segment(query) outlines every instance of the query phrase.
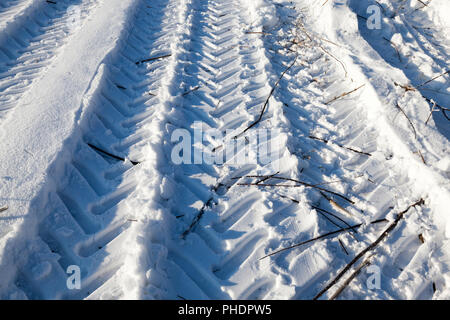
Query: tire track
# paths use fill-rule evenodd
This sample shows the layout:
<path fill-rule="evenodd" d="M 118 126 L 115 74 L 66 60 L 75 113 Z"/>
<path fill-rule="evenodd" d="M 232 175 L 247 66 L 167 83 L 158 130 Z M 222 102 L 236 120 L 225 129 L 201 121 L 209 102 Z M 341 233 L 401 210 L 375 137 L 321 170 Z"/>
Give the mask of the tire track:
<path fill-rule="evenodd" d="M 258 208 L 267 212 L 262 191 L 247 192 L 247 201 L 233 205 L 233 198 L 240 199 L 243 191 L 233 191 L 236 181 L 230 178 L 263 169 L 261 165 L 236 162 L 236 155 L 222 165 L 195 164 L 191 165 L 184 164 L 177 167 L 171 178 L 176 185 L 174 194 L 182 194 L 184 199 L 170 199 L 169 208 L 175 218 L 176 230 L 183 230 L 187 240 L 180 240 L 179 232 L 175 233 L 168 247 L 166 266 L 169 283 L 164 297 L 173 299 L 179 296 L 191 299 L 227 299 L 241 296 L 254 297 L 263 297 L 275 283 L 268 276 L 255 280 L 245 275 L 253 266 L 263 243 L 268 237 L 264 229 L 252 230 L 249 226 L 252 222 L 262 221 L 262 216 L 256 218 Z M 186 52 L 185 67 L 181 68 L 182 82 L 200 88 L 176 101 L 182 106 L 182 113 L 170 122 L 192 132 L 196 121 L 201 121 L 205 130 L 212 129 L 228 133 L 226 141 L 244 129 L 260 113 L 260 104 L 264 102 L 270 90 L 259 53 L 260 48 L 245 34 L 240 3 L 236 1 L 193 1 L 192 25 L 197 26 L 193 31 L 190 43 L 184 46 Z M 204 141 L 199 148 L 207 152 L 213 147 Z M 192 223 L 198 215 L 199 219 L 197 225 Z M 246 151 L 238 146 L 238 154 Z M 239 238 L 229 236 L 233 234 L 240 234 Z M 189 288 L 183 283 L 193 283 Z M 169 159 L 170 149 L 165 150 Z M 183 92 L 189 92 L 190 88 L 184 88 Z M 165 136 L 172 135 L 170 130 Z"/>
<path fill-rule="evenodd" d="M 17 105 L 20 98 L 35 79 L 39 77 L 67 41 L 67 37 L 76 30 L 90 11 L 95 6 L 95 2 L 90 0 L 61 0 L 55 4 L 44 1 L 40 1 L 33 3 L 15 15 L 8 11 L 9 16 L 12 21 L 6 21 L 4 28 L 0 32 L 0 117 L 5 117 L 7 111 Z M 11 8 L 17 11 L 21 8 L 18 3 L 17 7 Z"/>
<path fill-rule="evenodd" d="M 139 212 L 130 211 L 128 204 L 134 199 L 142 165 L 134 165 L 128 160 L 121 162 L 101 151 L 144 162 L 146 154 L 143 150 L 143 142 L 146 138 L 145 116 L 161 103 L 160 98 L 148 93 L 161 91 L 164 86 L 164 76 L 170 65 L 170 61 L 158 61 L 149 66 L 137 66 L 135 62 L 162 51 L 167 51 L 166 43 L 172 43 L 177 36 L 177 23 L 170 18 L 180 10 L 174 1 L 168 3 L 141 0 L 137 3 L 136 16 L 132 18 L 129 33 L 125 32 L 121 47 L 105 68 L 94 94 L 88 101 L 87 110 L 74 137 L 74 147 L 68 147 L 52 165 L 51 174 L 56 191 L 42 197 L 49 197 L 44 211 L 48 213 L 39 226 L 39 238 L 34 242 L 37 247 L 19 270 L 15 285 L 19 290 L 20 294 L 32 299 L 73 299 L 90 298 L 117 299 L 129 294 L 122 282 L 128 270 L 124 266 L 132 253 L 130 249 L 137 246 L 133 241 L 133 225 L 141 223 Z M 67 269 L 72 264 L 81 268 L 81 290 L 70 290 L 66 287 Z"/>
<path fill-rule="evenodd" d="M 327 96 L 333 97 L 348 90 L 355 83 L 347 83 L 340 74 L 340 66 L 336 63 L 330 63 L 330 59 L 316 47 L 303 45 L 299 48 L 291 47 L 294 51 L 298 49 L 303 60 L 302 66 L 294 67 L 291 73 L 301 75 L 281 81 L 276 96 L 283 104 L 283 112 L 288 124 L 286 129 L 291 132 L 288 145 L 290 152 L 300 157 L 299 171 L 303 180 L 313 184 L 323 181 L 333 190 L 344 192 L 356 201 L 356 210 L 332 199 L 338 206 L 312 192 L 306 195 L 306 202 L 335 213 L 350 222 L 367 221 L 383 218 L 421 196 L 414 181 L 407 176 L 392 159 L 394 151 L 384 144 L 377 129 L 371 126 L 369 119 L 364 120 L 363 99 L 359 100 L 364 91 L 326 105 L 310 101 L 328 101 Z M 432 248 L 439 237 L 427 233 L 431 243 L 420 245 L 419 234 L 432 228 L 431 208 L 423 208 L 409 213 L 408 220 L 414 221 L 400 225 L 408 231 L 396 231 L 387 243 L 381 245 L 371 263 L 382 268 L 382 290 L 370 291 L 365 282 L 369 276 L 361 275 L 362 280 L 355 281 L 354 291 L 347 290 L 344 296 L 348 299 L 363 298 L 370 296 L 382 299 L 391 298 L 432 297 L 422 284 L 430 284 L 437 274 L 434 270 L 431 276 L 425 272 L 426 268 L 435 269 L 423 252 Z M 352 237 L 346 234 L 336 239 L 314 244 L 303 250 L 297 259 L 295 253 L 280 254 L 274 261 L 281 273 L 290 278 L 296 289 L 295 298 L 312 298 L 335 271 L 342 269 L 351 258 L 371 242 L 367 234 L 381 232 L 371 227 Z M 293 59 L 285 48 L 286 42 L 280 41 L 277 35 L 264 36 L 267 52 L 274 52 L 269 59 L 276 70 Z M 296 16 L 287 3 L 276 7 L 280 16 Z M 334 225 L 319 221 L 320 234 L 336 229 Z M 372 156 L 361 155 L 338 146 L 350 146 L 355 149 L 369 152 Z M 309 137 L 319 137 L 336 143 L 325 143 Z M 311 270 L 310 277 L 299 271 L 305 268 Z M 406 296 L 402 293 L 407 282 L 410 288 Z M 408 244 L 400 244 L 404 236 L 409 239 Z M 300 195 L 287 194 L 290 200 Z M 277 220 L 277 224 L 283 224 L 288 219 Z M 392 263 L 388 262 L 391 256 L 397 257 Z M 289 29 L 285 27 L 283 34 L 289 34 Z M 303 42 L 307 37 L 297 40 L 298 44 Z M 350 131 L 350 136 L 341 134 Z M 344 243 L 345 252 L 340 246 Z M 308 261 L 320 261 L 315 264 Z M 352 213 L 351 218 L 345 213 Z M 404 279 L 398 281 L 397 276 Z"/>

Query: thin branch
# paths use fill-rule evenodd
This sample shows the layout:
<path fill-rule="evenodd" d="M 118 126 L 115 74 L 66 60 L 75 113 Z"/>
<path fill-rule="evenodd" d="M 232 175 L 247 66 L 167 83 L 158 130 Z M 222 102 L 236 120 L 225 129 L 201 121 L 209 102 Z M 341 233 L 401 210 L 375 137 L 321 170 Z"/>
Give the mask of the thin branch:
<path fill-rule="evenodd" d="M 362 85 L 348 92 L 346 92 L 340 95 L 335 97 L 327 102 L 325 102 L 325 105 L 331 104 L 330 103 L 335 101 L 352 93 L 356 91 L 365 86 L 365 84 Z"/>
<path fill-rule="evenodd" d="M 310 184 L 303 181 L 298 180 L 284 177 L 275 176 L 271 179 L 276 179 L 298 183 L 300 185 L 290 185 L 264 184 L 246 183 L 242 183 L 237 185 L 250 186 L 254 185 L 259 186 L 264 186 L 285 187 L 297 187 L 304 186 L 312 188 L 328 193 L 332 194 L 341 198 L 352 204 L 355 204 L 355 202 L 343 195 L 330 190 L 319 187 L 315 185 Z M 261 179 L 264 176 L 260 176 Z"/>
<path fill-rule="evenodd" d="M 357 268 L 351 275 L 335 293 L 331 296 L 329 300 L 333 300 L 337 298 L 353 280 L 355 278 L 361 273 L 362 269 L 371 264 L 370 259 L 372 257 L 369 257 L 360 264 Z"/>
<path fill-rule="evenodd" d="M 312 242 L 326 238 L 330 236 L 342 233 L 357 228 L 359 228 L 365 224 L 361 223 L 351 226 L 352 227 L 343 228 L 330 232 L 326 233 L 314 238 L 298 243 L 288 247 L 286 247 L 271 253 L 259 259 L 260 260 L 264 259 L 271 256 L 278 254 L 285 251 L 293 249 Z M 389 221 L 386 219 L 381 219 L 370 222 L 370 225 L 385 222 Z"/>
<path fill-rule="evenodd" d="M 337 276 L 324 288 L 313 298 L 316 300 L 319 298 L 338 282 L 351 268 L 354 264 L 368 252 L 376 248 L 380 242 L 384 240 L 389 234 L 393 230 L 394 230 L 400 221 L 409 210 L 414 207 L 423 205 L 425 200 L 421 199 L 416 202 L 403 211 L 399 213 L 397 217 L 381 235 L 372 243 L 367 247 L 360 252 L 352 261 L 345 266 L 341 272 L 339 272 Z"/>
<path fill-rule="evenodd" d="M 166 54 L 168 55 L 164 55 L 150 58 L 138 61 L 137 63 L 136 61 L 136 65 L 138 65 L 144 63 L 153 61 L 162 59 L 167 58 L 173 55 L 171 54 Z"/>
<path fill-rule="evenodd" d="M 372 154 L 365 152 L 357 150 L 353 148 L 342 145 L 333 141 L 328 140 L 309 135 L 308 138 L 320 141 L 325 143 L 326 144 L 331 143 L 336 145 L 340 147 L 356 153 L 362 154 L 368 156 L 372 156 Z"/>
<path fill-rule="evenodd" d="M 404 111 L 399 105 L 400 104 L 396 103 L 396 107 L 401 111 L 408 121 L 413 131 L 415 138 L 416 140 L 417 138 L 417 133 L 415 128 L 412 122 L 408 116 Z"/>
<path fill-rule="evenodd" d="M 279 171 L 271 175 L 269 175 L 256 182 L 256 184 L 259 184 L 273 177 L 278 174 L 279 174 Z"/>
<path fill-rule="evenodd" d="M 8 210 L 8 207 L 6 206 L 1 208 L 0 207 L 0 212 L 2 212 Z"/>
<path fill-rule="evenodd" d="M 287 72 L 294 66 L 297 60 L 298 56 L 299 55 L 297 55 L 294 60 L 283 72 L 275 84 L 272 88 L 270 93 L 265 102 L 258 118 L 251 124 L 239 134 L 234 137 L 235 139 L 239 137 L 245 133 L 260 122 L 267 108 L 270 99 L 273 95 L 276 89 L 281 81 L 284 77 Z"/>
<path fill-rule="evenodd" d="M 349 254 L 342 241 L 340 240 L 342 239 L 338 239 L 338 241 L 341 247 L 346 254 L 346 255 L 350 255 Z"/>
<path fill-rule="evenodd" d="M 122 161 L 126 161 L 126 159 L 113 154 L 98 147 L 90 143 L 87 143 L 89 147 L 90 147 L 95 150 L 108 156 L 117 160 Z M 130 159 L 130 161 L 133 165 L 137 165 L 141 163 L 140 162 L 132 161 Z"/>
<path fill-rule="evenodd" d="M 184 92 L 182 96 L 185 96 L 200 89 L 201 87 L 202 86 L 197 86 L 192 89 L 185 92 Z"/>
<path fill-rule="evenodd" d="M 450 72 L 450 70 L 447 70 L 447 71 L 437 76 L 436 76 L 429 80 L 425 82 L 418 86 L 416 87 L 418 88 L 427 84 L 447 74 Z"/>

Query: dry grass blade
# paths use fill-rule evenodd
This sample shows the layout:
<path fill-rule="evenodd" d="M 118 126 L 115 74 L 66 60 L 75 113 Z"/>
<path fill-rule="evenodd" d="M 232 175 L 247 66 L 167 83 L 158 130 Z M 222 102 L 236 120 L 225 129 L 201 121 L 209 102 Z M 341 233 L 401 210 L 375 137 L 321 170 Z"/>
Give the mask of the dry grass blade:
<path fill-rule="evenodd" d="M 418 86 L 416 87 L 418 88 L 423 86 L 443 76 L 449 73 L 450 71 L 450 70 L 447 70 L 447 71 L 437 76 L 436 76 L 429 80 L 425 82 Z"/>
<path fill-rule="evenodd" d="M 203 205 L 198 214 L 197 214 L 192 222 L 189 226 L 182 234 L 182 238 L 185 239 L 187 235 L 191 232 L 200 220 L 204 214 L 206 209 L 212 205 L 214 198 L 212 197 L 210 197 Z"/>
<path fill-rule="evenodd" d="M 283 72 L 275 84 L 272 88 L 270 93 L 265 102 L 259 115 L 257 119 L 241 132 L 235 136 L 234 135 L 233 139 L 237 139 L 238 138 L 244 134 L 253 127 L 255 126 L 261 121 L 264 114 L 267 108 L 269 102 L 279 84 L 284 77 L 287 72 L 294 66 L 298 58 L 297 54 L 294 60 Z M 214 148 L 212 151 L 215 152 L 223 148 L 223 144 Z"/>
<path fill-rule="evenodd" d="M 396 103 L 396 106 L 402 113 L 406 118 L 408 121 L 413 131 L 415 138 L 416 140 L 417 138 L 417 133 L 415 128 L 412 122 L 408 116 L 405 112 L 399 105 L 400 104 Z"/>
<path fill-rule="evenodd" d="M 349 254 L 345 246 L 341 240 L 342 239 L 338 239 L 338 241 L 341 247 L 347 256 L 348 254 L 349 256 Z"/>
<path fill-rule="evenodd" d="M 333 300 L 337 298 L 353 280 L 354 279 L 358 276 L 365 267 L 371 264 L 370 259 L 372 257 L 369 257 L 360 264 L 356 269 L 350 276 L 336 292 L 331 296 L 329 300 Z"/>
<path fill-rule="evenodd" d="M 137 63 L 136 61 L 136 65 L 138 65 L 144 63 L 153 61 L 162 59 L 167 58 L 173 55 L 171 54 L 166 54 L 168 55 L 164 55 L 150 58 L 138 61 Z"/>
<path fill-rule="evenodd" d="M 88 146 L 95 150 L 112 158 L 121 161 L 126 161 L 126 159 L 113 154 L 98 147 L 90 143 L 88 143 Z M 137 165 L 141 163 L 140 162 L 132 161 L 130 159 L 130 161 L 133 165 Z"/>
<path fill-rule="evenodd" d="M 309 135 L 308 138 L 315 140 L 317 140 L 325 143 L 326 144 L 331 143 L 336 145 L 340 147 L 356 153 L 362 154 L 368 156 L 372 156 L 372 154 L 358 150 L 355 149 L 350 147 L 344 146 L 338 143 L 324 139 Z"/>
<path fill-rule="evenodd" d="M 326 233 L 314 238 L 307 240 L 279 250 L 273 252 L 259 259 L 260 260 L 264 259 L 271 256 L 278 254 L 282 252 L 296 248 L 306 244 L 326 238 L 330 236 L 346 232 L 353 229 L 359 228 L 364 225 L 361 223 L 362 224 L 357 224 L 350 227 L 344 228 L 339 229 L 331 232 Z M 381 222 L 387 222 L 387 220 L 385 219 L 379 219 L 381 220 L 377 220 L 370 222 L 371 226 L 373 224 L 383 223 Z"/>
<path fill-rule="evenodd" d="M 200 89 L 201 87 L 202 86 L 197 86 L 192 89 L 185 92 L 184 92 L 182 96 L 185 96 Z"/>
<path fill-rule="evenodd" d="M 365 86 L 365 84 L 362 85 L 348 92 L 346 92 L 338 96 L 337 96 L 325 103 L 325 105 L 327 105 L 335 101 L 352 93 L 356 91 Z"/>
<path fill-rule="evenodd" d="M 275 84 L 272 88 L 270 93 L 266 100 L 260 113 L 258 118 L 239 134 L 234 137 L 235 139 L 239 137 L 245 133 L 250 129 L 256 125 L 261 121 L 264 114 L 267 108 L 270 99 L 281 81 L 284 77 L 287 72 L 295 65 L 296 61 L 297 61 L 298 55 L 297 55 L 294 60 L 283 72 L 280 76 Z"/>
<path fill-rule="evenodd" d="M 351 267 L 367 253 L 377 247 L 379 243 L 385 239 L 396 227 L 400 221 L 409 210 L 414 207 L 423 205 L 425 200 L 421 199 L 420 200 L 411 205 L 406 209 L 398 214 L 397 218 L 392 222 L 386 230 L 372 243 L 367 247 L 360 252 L 352 261 L 345 266 L 341 272 L 339 272 L 337 276 L 324 288 L 313 298 L 316 300 L 324 294 L 340 280 L 351 268 Z"/>
<path fill-rule="evenodd" d="M 355 202 L 343 195 L 333 191 L 319 187 L 316 185 L 310 184 L 303 181 L 290 178 L 275 176 L 274 176 L 270 179 L 275 179 L 293 182 L 299 184 L 297 185 L 289 185 L 271 184 L 267 184 L 245 183 L 241 183 L 237 185 L 250 186 L 254 186 L 252 185 L 260 186 L 285 187 L 289 187 L 293 188 L 303 186 L 313 188 L 327 193 L 332 194 L 341 198 L 352 204 L 355 204 Z M 248 177 L 263 178 L 265 177 L 263 176 L 246 176 Z"/>

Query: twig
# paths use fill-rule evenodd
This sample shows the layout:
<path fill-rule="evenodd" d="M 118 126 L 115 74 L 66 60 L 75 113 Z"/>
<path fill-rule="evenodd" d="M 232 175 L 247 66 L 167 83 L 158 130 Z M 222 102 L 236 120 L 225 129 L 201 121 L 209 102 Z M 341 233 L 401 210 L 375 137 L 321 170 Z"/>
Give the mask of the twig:
<path fill-rule="evenodd" d="M 357 268 L 351 275 L 335 293 L 331 296 L 329 300 L 333 300 L 337 298 L 345 289 L 351 282 L 357 276 L 361 273 L 362 269 L 371 264 L 370 259 L 372 257 L 369 257 L 360 264 Z"/>
<path fill-rule="evenodd" d="M 315 206 L 310 206 L 314 209 L 328 214 L 332 216 L 342 222 L 348 227 L 351 227 L 349 223 L 347 223 L 347 222 L 336 215 L 326 210 Z M 356 233 L 358 232 L 355 230 L 351 230 Z"/>
<path fill-rule="evenodd" d="M 332 141 L 321 138 L 320 138 L 313 136 L 309 135 L 308 138 L 316 140 L 323 142 L 327 144 L 330 142 L 340 147 L 356 153 L 362 154 L 368 156 L 372 156 L 372 154 L 354 149 L 355 148 L 348 147 Z"/>
<path fill-rule="evenodd" d="M 326 192 L 337 196 L 347 201 L 352 204 L 355 204 L 355 202 L 345 196 L 335 192 L 319 187 L 310 184 L 297 180 L 278 177 L 272 177 L 274 178 L 284 180 L 291 181 L 299 183 L 298 185 L 294 185 L 274 184 L 268 184 L 244 183 L 240 183 L 237 185 L 246 186 L 251 186 L 272 187 L 280 187 L 295 188 L 299 187 L 304 186 L 312 188 Z"/>
<path fill-rule="evenodd" d="M 259 34 L 266 35 L 270 35 L 272 34 L 260 31 L 246 31 L 245 34 Z"/>
<path fill-rule="evenodd" d="M 196 86 L 196 87 L 183 93 L 183 96 L 185 96 L 200 89 L 202 87 L 200 86 Z"/>
<path fill-rule="evenodd" d="M 182 239 L 185 239 L 188 234 L 192 231 L 201 219 L 205 212 L 205 211 L 208 207 L 212 207 L 212 205 L 214 202 L 214 196 L 211 196 L 203 205 L 199 212 L 198 213 L 194 218 L 192 222 L 186 230 L 181 234 Z M 212 190 L 214 192 L 215 192 L 221 187 L 225 185 L 220 182 L 216 184 Z"/>
<path fill-rule="evenodd" d="M 289 246 L 271 253 L 259 259 L 260 260 L 264 259 L 266 258 L 288 250 L 296 248 L 306 244 L 337 234 L 343 233 L 353 229 L 358 228 L 364 225 L 365 224 L 361 223 L 351 226 L 352 227 L 343 228 L 330 232 L 326 233 L 314 238 Z M 386 222 L 389 220 L 384 219 L 381 219 L 370 222 L 371 226 L 373 224 L 383 223 L 381 222 Z"/>
<path fill-rule="evenodd" d="M 324 52 L 340 63 L 342 67 L 343 68 L 345 73 L 345 77 L 347 77 L 348 73 L 347 71 L 344 63 L 333 55 L 328 51 L 320 44 L 318 44 L 319 48 Z M 303 25 L 302 23 L 300 26 L 300 27 L 306 35 L 310 40 L 312 42 L 314 42 L 312 38 L 306 30 Z"/>
<path fill-rule="evenodd" d="M 415 128 L 412 122 L 408 116 L 401 107 L 400 107 L 398 103 L 396 103 L 396 107 L 401 111 L 408 121 L 410 125 L 412 128 L 415 138 L 416 140 L 417 138 L 417 133 Z"/>
<path fill-rule="evenodd" d="M 329 101 L 324 104 L 326 105 L 330 104 L 330 103 L 335 101 L 352 93 L 356 91 L 365 86 L 365 84 L 362 85 L 348 92 L 346 92 L 340 95 L 335 97 Z"/>
<path fill-rule="evenodd" d="M 166 54 L 168 55 L 164 55 L 150 58 L 138 61 L 137 63 L 136 61 L 136 65 L 143 64 L 141 63 L 149 62 L 161 59 L 167 58 L 173 55 L 171 54 Z"/>
<path fill-rule="evenodd" d="M 270 99 L 281 81 L 287 72 L 293 67 L 297 60 L 298 56 L 299 55 L 297 55 L 294 60 L 283 72 L 275 84 L 272 88 L 270 93 L 265 102 L 258 118 L 251 124 L 239 134 L 234 137 L 235 139 L 239 137 L 245 133 L 250 129 L 260 122 L 267 108 Z"/>
<path fill-rule="evenodd" d="M 0 212 L 2 212 L 8 210 L 8 207 L 6 206 L 1 208 L 0 207 Z"/>
<path fill-rule="evenodd" d="M 450 111 L 450 108 L 448 108 L 441 106 L 434 101 L 426 97 L 421 93 L 419 91 L 419 90 L 411 86 L 406 85 L 402 85 L 396 82 L 394 82 L 395 85 L 400 87 L 404 89 L 406 92 L 409 91 L 416 91 L 420 93 L 423 98 L 429 103 L 432 104 L 432 112 L 434 108 L 434 107 L 438 107 L 441 111 L 445 118 L 450 121 L 450 117 L 445 113 L 448 111 Z M 429 116 L 427 119 L 426 123 L 427 123 L 431 115 L 431 112 Z"/>
<path fill-rule="evenodd" d="M 397 54 L 399 61 L 402 62 L 402 61 L 399 49 L 398 48 L 397 44 L 396 44 L 392 41 L 386 38 L 387 37 L 382 37 L 385 41 L 389 42 L 394 48 Z"/>
<path fill-rule="evenodd" d="M 187 229 L 182 233 L 182 239 L 185 239 L 187 235 L 191 232 L 200 220 L 204 214 L 206 209 L 211 206 L 212 202 L 213 204 L 214 197 L 210 197 L 203 205 L 199 212 L 194 218 L 194 219 Z"/>
<path fill-rule="evenodd" d="M 265 101 L 265 102 L 261 111 L 258 118 L 245 129 L 241 132 L 235 136 L 234 135 L 233 139 L 237 139 L 238 138 L 244 134 L 249 130 L 260 122 L 267 108 L 270 99 L 274 93 L 279 84 L 285 75 L 294 65 L 297 60 L 298 56 L 298 54 L 297 54 L 294 60 L 283 72 L 275 84 L 272 88 L 269 95 Z M 212 149 L 213 153 L 220 149 L 223 148 L 223 144 Z"/>
<path fill-rule="evenodd" d="M 342 239 L 338 239 L 338 241 L 341 247 L 346 254 L 346 255 L 350 255 L 349 254 L 342 241 L 340 240 Z"/>
<path fill-rule="evenodd" d="M 269 175 L 256 182 L 256 184 L 259 184 L 273 177 L 278 174 L 279 174 L 279 171 L 271 175 Z"/>
<path fill-rule="evenodd" d="M 126 161 L 126 159 L 110 153 L 90 143 L 87 143 L 89 147 L 90 146 L 93 149 L 108 156 L 120 161 Z M 141 163 L 140 162 L 132 161 L 130 159 L 130 161 L 133 165 L 137 165 Z"/>
<path fill-rule="evenodd" d="M 323 197 L 329 202 L 331 206 L 344 213 L 350 216 L 352 216 L 354 215 L 347 210 L 341 206 L 335 201 L 322 192 L 320 192 Z"/>
<path fill-rule="evenodd" d="M 447 74 L 450 72 L 450 70 L 447 70 L 447 71 L 437 76 L 436 76 L 429 80 L 425 82 L 418 86 L 416 87 L 418 88 L 427 84 Z"/>
<path fill-rule="evenodd" d="M 418 149 L 418 153 L 420 156 L 423 163 L 426 164 L 426 162 L 420 150 L 421 149 Z"/>
<path fill-rule="evenodd" d="M 398 224 L 403 218 L 406 213 L 413 207 L 420 206 L 424 204 L 424 200 L 420 198 L 420 200 L 411 205 L 406 209 L 398 214 L 397 218 L 388 227 L 374 242 L 364 249 L 348 264 L 344 268 L 333 280 L 314 297 L 314 300 L 317 300 L 319 298 L 338 282 L 353 265 L 368 252 L 376 248 L 378 244 L 388 236 L 391 231 L 395 229 Z"/>

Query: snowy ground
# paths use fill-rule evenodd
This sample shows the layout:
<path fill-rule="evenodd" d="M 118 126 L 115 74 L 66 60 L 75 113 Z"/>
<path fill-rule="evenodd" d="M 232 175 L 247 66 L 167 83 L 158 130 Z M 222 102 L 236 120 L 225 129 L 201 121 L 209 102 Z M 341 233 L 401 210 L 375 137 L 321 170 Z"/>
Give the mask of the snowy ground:
<path fill-rule="evenodd" d="M 450 68 L 450 2 L 444 0 L 55 0 L 0 0 L 0 275 L 0 299 L 450 299 Z M 203 161 L 177 164 L 173 156 L 178 145 L 177 131 L 193 136 L 193 157 L 237 151 L 223 163 Z M 224 139 L 210 135 L 197 142 L 194 137 L 200 126 L 203 132 L 213 132 Z M 270 144 L 270 162 L 257 157 Z M 78 269 L 81 287 L 70 287 Z M 267 142 L 254 138 L 263 132 L 269 132 Z"/>

